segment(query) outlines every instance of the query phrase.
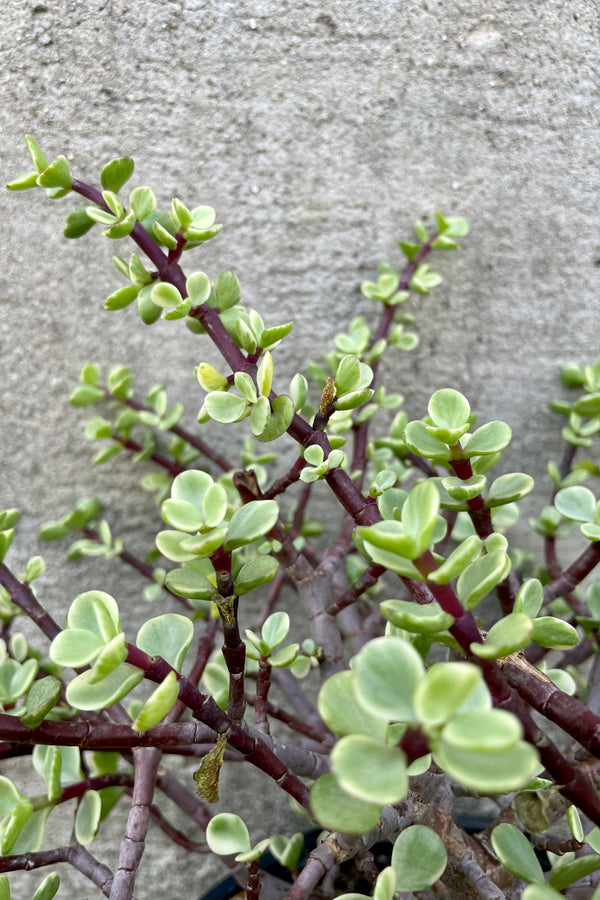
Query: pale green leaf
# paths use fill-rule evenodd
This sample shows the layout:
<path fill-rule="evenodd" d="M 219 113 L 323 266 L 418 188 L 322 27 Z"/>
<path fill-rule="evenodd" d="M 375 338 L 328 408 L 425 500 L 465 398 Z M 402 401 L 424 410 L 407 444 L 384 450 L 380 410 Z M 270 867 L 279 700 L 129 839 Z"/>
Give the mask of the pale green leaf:
<path fill-rule="evenodd" d="M 360 834 L 375 826 L 380 816 L 381 805 L 366 802 L 351 796 L 341 788 L 332 774 L 327 774 L 320 777 L 311 787 L 311 806 L 316 820 L 323 826 L 331 830 L 354 834 Z"/>
<path fill-rule="evenodd" d="M 97 833 L 100 822 L 101 808 L 101 799 L 98 791 L 86 791 L 78 806 L 75 821 L 75 835 L 79 843 L 85 846 L 91 842 Z"/>
<path fill-rule="evenodd" d="M 210 820 L 206 829 L 206 839 L 211 850 L 218 855 L 230 855 L 248 851 L 252 848 L 247 826 L 239 816 L 228 813 L 219 813 Z"/>
<path fill-rule="evenodd" d="M 403 830 L 395 841 L 392 852 L 391 862 L 396 878 L 396 890 L 404 892 L 425 890 L 433 884 L 444 872 L 447 862 L 447 852 L 441 839 L 431 828 L 421 825 L 413 825 Z"/>
<path fill-rule="evenodd" d="M 145 702 L 131 726 L 133 730 L 143 732 L 157 725 L 170 711 L 178 698 L 179 686 L 175 672 L 171 671 Z"/>
<path fill-rule="evenodd" d="M 405 796 L 408 789 L 408 781 L 406 759 L 403 753 L 397 747 L 389 746 L 369 736 L 353 734 L 342 738 L 333 748 L 331 756 L 331 769 L 341 787 L 352 796 L 369 803 L 380 804 L 397 803 Z"/>
<path fill-rule="evenodd" d="M 510 872 L 528 883 L 535 882 L 544 882 L 544 876 L 539 862 L 529 841 L 517 827 L 508 823 L 502 823 L 494 828 L 491 834 L 491 841 L 494 851 L 502 863 Z"/>
<path fill-rule="evenodd" d="M 398 637 L 389 636 L 377 638 L 366 644 L 354 659 L 355 691 L 360 703 L 376 714 L 386 718 L 390 721 L 403 721 L 410 722 L 414 720 L 413 696 L 417 685 L 424 673 L 424 666 L 420 655 L 412 645 Z"/>
<path fill-rule="evenodd" d="M 151 656 L 160 656 L 179 671 L 192 640 L 194 631 L 193 623 L 186 617 L 173 613 L 169 613 L 149 619 L 142 625 L 137 634 L 136 643 L 139 648 Z"/>

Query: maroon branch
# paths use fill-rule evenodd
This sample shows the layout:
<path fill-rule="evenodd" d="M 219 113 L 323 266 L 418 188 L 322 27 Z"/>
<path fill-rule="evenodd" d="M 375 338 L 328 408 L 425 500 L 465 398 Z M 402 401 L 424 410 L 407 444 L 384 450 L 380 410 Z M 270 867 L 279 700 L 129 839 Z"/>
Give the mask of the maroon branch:
<path fill-rule="evenodd" d="M 23 870 L 27 871 L 64 862 L 69 864 L 80 872 L 102 891 L 105 896 L 109 897 L 113 880 L 113 873 L 108 867 L 98 861 L 86 850 L 78 844 L 53 849 L 0 857 L 0 873 Z M 136 900 L 132 895 L 131 900 Z"/>

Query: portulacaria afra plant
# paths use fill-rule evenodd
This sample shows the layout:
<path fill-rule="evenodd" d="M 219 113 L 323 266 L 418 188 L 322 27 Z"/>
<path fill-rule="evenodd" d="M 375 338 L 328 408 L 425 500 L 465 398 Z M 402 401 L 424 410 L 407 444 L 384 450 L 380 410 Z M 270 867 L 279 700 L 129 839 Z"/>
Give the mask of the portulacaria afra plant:
<path fill-rule="evenodd" d="M 69 557 L 100 556 L 135 568 L 150 606 L 136 633 L 123 633 L 118 598 L 87 582 L 57 623 L 44 608 L 43 558 L 5 562 L 19 512 L 7 509 L 0 517 L 0 750 L 4 761 L 25 753 L 47 786 L 44 795 L 27 796 L 4 773 L 0 778 L 0 872 L 30 869 L 33 898 L 47 900 L 58 891 L 60 863 L 75 866 L 111 900 L 129 900 L 152 821 L 192 854 L 214 852 L 234 869 L 252 900 L 261 894 L 266 849 L 289 871 L 286 899 L 428 897 L 542 900 L 600 897 L 600 798 L 598 794 L 600 581 L 589 578 L 600 558 L 600 506 L 585 481 L 598 474 L 593 443 L 600 426 L 600 362 L 562 372 L 575 399 L 552 404 L 564 420 L 565 457 L 548 465 L 555 491 L 531 525 L 543 538 L 544 556 L 538 562 L 508 541 L 521 499 L 532 491 L 533 479 L 525 473 L 493 473 L 512 437 L 508 423 L 476 420 L 466 397 L 451 386 L 434 392 L 420 420 L 407 422 L 401 395 L 388 391 L 378 376 L 382 355 L 414 350 L 418 342 L 407 307 L 441 280 L 429 263 L 434 252 L 455 249 L 468 223 L 436 213 L 433 228 L 416 223 L 414 242 L 400 242 L 401 266 L 385 264 L 361 292 L 373 301 L 373 322 L 358 316 L 340 331 L 324 363 L 312 362 L 288 382 L 278 374 L 278 360 L 294 323 L 266 324 L 258 311 L 245 308 L 237 276 L 183 270 L 183 256 L 219 233 L 211 207 L 188 208 L 177 198 L 162 212 L 150 187 L 139 186 L 122 195 L 135 166 L 129 158 L 114 159 L 103 169 L 99 189 L 72 177 L 64 156 L 50 162 L 28 136 L 34 169 L 7 185 L 14 190 L 42 187 L 52 199 L 75 196 L 81 203 L 68 213 L 65 236 L 75 239 L 96 226 L 136 251 L 113 259 L 125 283 L 104 302 L 110 312 L 135 304 L 145 326 L 163 318 L 198 334 L 198 358 L 210 340 L 224 359 L 219 369 L 201 361 L 195 369 L 197 428 L 183 427 L 181 403 L 170 406 L 161 385 L 139 397 L 130 370 L 120 366 L 106 375 L 89 363 L 71 397 L 73 406 L 98 406 L 85 435 L 101 446 L 93 462 L 106 464 L 119 452 L 154 463 L 142 484 L 159 498 L 156 545 L 142 561 L 112 533 L 97 500 L 86 498 L 40 530 L 44 541 L 71 537 Z M 278 784 L 284 810 L 291 797 L 321 835 L 307 857 L 301 834 L 252 834 L 219 793 L 220 769 L 247 763 Z M 117 805 L 129 808 L 115 870 L 95 856 L 94 839 Z M 326 540 L 324 524 L 309 518 L 311 502 L 329 493 L 344 515 L 337 535 Z M 54 847 L 48 824 L 76 807 L 71 843 Z M 283 474 L 272 476 L 280 439 L 289 434 L 297 449 Z M 559 539 L 579 530 L 582 548 L 567 565 L 560 561 Z M 161 808 L 165 796 L 189 816 L 189 831 L 175 828 Z M 485 818 L 466 818 L 458 809 L 464 797 L 487 798 Z M 291 633 L 283 586 L 303 611 L 301 632 Z M 230 457 L 214 440 L 214 422 L 236 433 L 226 446 L 243 448 Z M 33 648 L 18 629 L 22 615 L 39 627 L 40 643 Z M 199 757 L 194 779 L 181 775 L 178 760 Z M 0 900 L 11 897 L 7 876 L 0 876 Z M 275 682 L 285 698 L 285 706 L 271 699 Z M 371 850 L 387 841 L 387 858 Z M 556 724 L 566 739 L 557 747 Z"/>

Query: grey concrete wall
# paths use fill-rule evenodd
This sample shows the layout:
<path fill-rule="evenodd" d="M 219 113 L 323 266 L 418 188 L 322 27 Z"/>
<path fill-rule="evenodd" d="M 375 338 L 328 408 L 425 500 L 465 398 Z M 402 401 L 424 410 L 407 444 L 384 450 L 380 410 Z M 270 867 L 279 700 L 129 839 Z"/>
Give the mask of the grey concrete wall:
<path fill-rule="evenodd" d="M 175 193 L 190 205 L 211 204 L 227 229 L 191 262 L 213 276 L 230 267 L 241 277 L 246 304 L 260 310 L 268 324 L 296 319 L 294 336 L 275 357 L 280 387 L 304 360 L 327 350 L 340 320 L 369 309 L 358 284 L 375 273 L 378 260 L 399 261 L 395 240 L 407 237 L 417 216 L 430 223 L 434 208 L 469 218 L 473 229 L 460 254 L 437 257 L 445 282 L 431 297 L 411 302 L 423 343 L 417 353 L 392 361 L 387 369 L 411 416 L 422 416 L 429 392 L 446 384 L 466 392 L 482 421 L 502 417 L 516 430 L 505 468 L 532 471 L 545 491 L 544 459 L 560 452 L 556 420 L 547 412 L 545 400 L 560 393 L 556 380 L 560 366 L 571 359 L 588 361 L 599 355 L 598 118 L 598 3 L 587 0 L 414 1 L 305 0 L 299 2 L 102 0 L 16 0 L 4 6 L 0 34 L 0 154 L 3 182 L 29 168 L 22 133 L 31 132 L 50 156 L 65 152 L 78 178 L 97 180 L 100 166 L 116 155 L 132 155 L 138 164 L 132 184 L 151 184 L 164 207 Z M 50 568 L 38 592 L 56 614 L 84 587 L 106 586 L 128 608 L 139 599 L 139 582 L 100 563 L 64 566 L 61 548 L 40 548 L 35 536 L 38 525 L 90 492 L 102 497 L 115 528 L 139 551 L 150 542 L 156 520 L 152 501 L 135 489 L 140 474 L 119 459 L 113 468 L 91 472 L 81 430 L 86 415 L 70 409 L 65 401 L 83 363 L 133 363 L 141 387 L 166 382 L 172 399 L 185 398 L 191 424 L 202 401 L 190 371 L 202 358 L 217 359 L 205 343 L 174 323 L 144 328 L 133 311 L 105 313 L 102 299 L 120 284 L 109 255 L 121 251 L 94 232 L 77 243 L 61 238 L 62 219 L 71 203 L 50 204 L 41 193 L 10 195 L 1 192 L 0 359 L 1 506 L 19 505 L 24 515 L 14 560 L 43 549 Z M 195 875 L 180 865 L 177 878 L 196 888 Z M 139 896 L 152 896 L 152 867 Z"/>

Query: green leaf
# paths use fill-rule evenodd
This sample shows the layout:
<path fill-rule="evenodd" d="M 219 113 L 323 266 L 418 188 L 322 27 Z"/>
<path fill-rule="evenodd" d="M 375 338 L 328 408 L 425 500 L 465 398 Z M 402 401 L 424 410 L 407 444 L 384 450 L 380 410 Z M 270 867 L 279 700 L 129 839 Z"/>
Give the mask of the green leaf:
<path fill-rule="evenodd" d="M 508 473 L 497 478 L 491 485 L 487 496 L 484 502 L 485 507 L 494 507 L 517 501 L 528 495 L 533 489 L 534 485 L 534 481 L 532 477 L 523 473 Z"/>
<path fill-rule="evenodd" d="M 28 818 L 21 830 L 12 848 L 11 853 L 17 855 L 38 851 L 41 848 L 44 835 L 44 829 L 46 821 L 51 811 L 51 807 L 47 807 L 34 811 Z"/>
<path fill-rule="evenodd" d="M 457 713 L 444 727 L 442 738 L 448 744 L 459 749 L 481 752 L 491 751 L 495 752 L 511 748 L 519 742 L 523 735 L 523 730 L 520 722 L 516 716 L 508 711 L 491 708 L 480 708 Z"/>
<path fill-rule="evenodd" d="M 481 539 L 476 535 L 472 535 L 460 543 L 439 567 L 428 575 L 428 580 L 436 584 L 447 584 L 461 573 L 465 567 L 471 563 L 479 554 L 481 549 Z"/>
<path fill-rule="evenodd" d="M 47 788 L 47 797 L 50 802 L 57 800 L 61 793 L 62 786 L 61 781 L 62 758 L 59 748 L 50 746 L 38 745 L 34 748 L 32 759 L 34 767 L 45 780 Z"/>
<path fill-rule="evenodd" d="M 45 877 L 38 887 L 32 897 L 32 900 L 51 900 L 56 894 L 60 885 L 60 878 L 58 873 L 52 872 Z M 1 900 L 2 896 L 0 892 L 0 900 Z"/>
<path fill-rule="evenodd" d="M 567 820 L 572 833 L 575 840 L 581 843 L 585 843 L 585 835 L 579 812 L 576 806 L 572 805 L 567 809 Z"/>
<path fill-rule="evenodd" d="M 408 779 L 405 755 L 397 747 L 389 746 L 369 736 L 353 734 L 342 738 L 334 747 L 331 754 L 331 769 L 342 789 L 352 796 L 369 803 L 383 804 L 399 802 L 406 794 L 408 789 Z"/>
<path fill-rule="evenodd" d="M 470 649 L 478 657 L 484 659 L 497 659 L 511 654 L 525 647 L 533 637 L 534 623 L 529 616 L 520 612 L 514 612 L 502 618 L 493 625 L 487 634 L 483 643 L 472 643 Z"/>
<path fill-rule="evenodd" d="M 118 310 L 126 307 L 132 303 L 138 296 L 140 292 L 140 286 L 132 284 L 122 287 L 105 299 L 105 309 L 112 311 Z"/>
<path fill-rule="evenodd" d="M 226 271 L 220 274 L 214 284 L 216 303 L 221 312 L 238 304 L 241 297 L 241 287 L 239 281 L 233 272 Z"/>
<path fill-rule="evenodd" d="M 177 250 L 178 244 L 177 240 L 171 232 L 173 227 L 167 228 L 156 219 L 152 223 L 150 230 L 151 234 L 158 244 L 166 247 L 171 250 Z"/>
<path fill-rule="evenodd" d="M 229 393 L 222 391 L 212 391 L 205 396 L 205 408 L 210 418 L 223 424 L 227 424 L 241 420 L 245 415 L 248 408 L 247 400 L 234 394 Z"/>
<path fill-rule="evenodd" d="M 74 708 L 82 710 L 96 710 L 103 709 L 118 702 L 132 690 L 144 678 L 144 671 L 135 667 L 124 663 L 97 683 L 93 683 L 94 673 L 93 668 L 79 675 L 69 684 L 66 694 L 67 700 Z"/>
<path fill-rule="evenodd" d="M 192 563 L 192 565 L 174 569 L 167 573 L 165 584 L 168 589 L 181 596 L 192 599 L 210 600 L 215 591 L 215 587 L 204 573 L 197 570 Z M 236 582 L 236 594 L 241 595 Z M 265 559 L 271 559 L 269 556 Z"/>
<path fill-rule="evenodd" d="M 384 520 L 371 526 L 360 526 L 355 530 L 355 534 L 368 545 L 367 549 L 372 552 L 371 548 L 376 548 L 394 555 L 403 556 L 410 560 L 415 559 L 420 555 L 420 544 L 417 537 L 412 534 L 408 533 L 403 523 L 396 521 Z"/>
<path fill-rule="evenodd" d="M 134 189 L 131 193 L 129 199 L 130 206 L 134 211 L 137 219 L 141 221 L 147 231 L 151 224 L 145 221 L 156 209 L 156 200 L 153 192 L 149 187 L 141 186 Z"/>
<path fill-rule="evenodd" d="M 457 582 L 456 591 L 463 606 L 468 610 L 472 609 L 498 584 L 505 578 L 510 570 L 510 562 L 504 550 L 496 550 L 479 558 L 469 565 L 461 574 Z"/>
<path fill-rule="evenodd" d="M 10 895 L 10 888 L 7 876 L 0 876 L 0 900 L 11 900 Z"/>
<path fill-rule="evenodd" d="M 279 514 L 278 503 L 274 500 L 254 500 L 240 507 L 233 515 L 228 528 L 226 540 L 224 545 L 226 550 L 230 551 L 249 543 L 268 533 L 277 521 Z"/>
<path fill-rule="evenodd" d="M 440 503 L 439 493 L 435 485 L 431 481 L 427 480 L 416 485 L 410 492 L 402 508 L 402 524 L 408 533 L 414 537 L 417 548 L 417 555 L 424 553 L 428 548 L 433 531 L 436 526 Z"/>
<path fill-rule="evenodd" d="M 24 580 L 29 583 L 37 578 L 42 576 L 45 572 L 46 568 L 44 560 L 41 556 L 34 556 L 28 561 Z"/>
<path fill-rule="evenodd" d="M 558 491 L 554 499 L 555 506 L 564 518 L 580 522 L 586 522 L 595 523 L 596 500 L 592 491 L 581 485 L 575 485 Z"/>
<path fill-rule="evenodd" d="M 260 337 L 260 341 L 261 347 L 265 350 L 272 349 L 293 330 L 294 322 L 290 320 L 290 322 L 264 329 Z"/>
<path fill-rule="evenodd" d="M 0 529 L 9 529 L 14 527 L 18 522 L 20 515 L 19 510 L 14 508 L 7 509 L 0 512 Z"/>
<path fill-rule="evenodd" d="M 274 856 L 280 864 L 294 872 L 298 869 L 304 843 L 304 837 L 302 833 L 298 832 L 289 839 L 281 835 L 272 835 L 269 847 Z"/>
<path fill-rule="evenodd" d="M 322 826 L 333 831 L 339 831 L 352 834 L 360 834 L 375 826 L 379 818 L 381 808 L 380 804 L 369 803 L 350 796 L 341 788 L 332 774 L 326 774 L 317 779 L 310 789 L 312 810 L 315 818 Z"/>
<path fill-rule="evenodd" d="M 435 762 L 452 778 L 472 790 L 488 794 L 503 794 L 525 787 L 533 776 L 539 772 L 541 768 L 535 748 L 521 740 L 513 746 L 497 751 L 487 751 L 483 752 L 460 748 L 443 740 L 443 733 L 442 739 L 435 747 L 433 755 Z"/>
<path fill-rule="evenodd" d="M 270 615 L 264 623 L 261 632 L 261 636 L 268 649 L 269 653 L 273 651 L 276 647 L 286 639 L 289 633 L 290 625 L 289 615 L 285 611 L 280 611 Z"/>
<path fill-rule="evenodd" d="M 246 594 L 258 587 L 270 582 L 277 573 L 279 569 L 279 562 L 274 558 L 270 556 L 257 556 L 245 563 L 236 574 L 234 578 L 234 591 L 239 596 Z"/>
<path fill-rule="evenodd" d="M 104 189 L 117 193 L 129 179 L 133 174 L 135 165 L 133 159 L 126 157 L 121 157 L 113 160 L 103 167 L 101 174 L 101 182 Z"/>
<path fill-rule="evenodd" d="M 84 794 L 78 806 L 75 821 L 75 835 L 78 842 L 84 846 L 90 843 L 96 835 L 100 824 L 101 808 L 101 799 L 98 792 L 90 790 Z"/>
<path fill-rule="evenodd" d="M 592 523 L 582 523 L 580 527 L 581 533 L 587 538 L 592 541 L 600 541 L 600 525 Z"/>
<path fill-rule="evenodd" d="M 271 390 L 273 377 L 273 364 L 271 352 L 266 351 L 260 361 L 257 372 L 257 378 L 258 394 L 267 398 Z"/>
<path fill-rule="evenodd" d="M 161 506 L 161 513 L 162 517 L 167 524 L 178 530 L 191 533 L 197 532 L 204 524 L 202 516 L 197 507 L 188 501 L 176 499 L 166 499 Z"/>
<path fill-rule="evenodd" d="M 480 455 L 487 455 L 499 452 L 509 444 L 512 437 L 512 431 L 508 425 L 501 421 L 494 421 L 485 424 L 476 430 L 468 439 L 463 446 L 463 455 L 469 458 Z"/>
<path fill-rule="evenodd" d="M 102 591 L 93 590 L 78 595 L 71 605 L 67 615 L 67 628 L 72 629 L 81 629 L 89 631 L 97 635 L 105 642 L 109 641 L 121 631 L 120 618 L 117 604 L 112 596 Z"/>
<path fill-rule="evenodd" d="M 535 882 L 526 886 L 521 896 L 521 900 L 564 900 L 564 895 L 555 890 L 547 884 L 539 882 Z"/>
<path fill-rule="evenodd" d="M 586 855 L 565 863 L 555 870 L 551 872 L 548 879 L 551 887 L 558 891 L 563 891 L 566 887 L 600 868 L 600 856 L 596 855 Z"/>
<path fill-rule="evenodd" d="M 7 529 L 0 532 L 0 561 L 3 560 L 11 544 L 15 534 L 15 529 Z"/>
<path fill-rule="evenodd" d="M 380 548 L 363 539 L 364 541 L 361 549 L 374 563 L 384 566 L 402 576 L 413 578 L 414 580 L 423 582 L 425 580 L 419 571 L 409 559 L 397 553 Z M 413 552 L 414 548 L 414 541 L 410 538 L 411 543 L 402 545 L 402 551 L 404 554 L 405 549 L 409 552 Z M 360 539 L 359 529 L 356 529 L 355 534 Z"/>
<path fill-rule="evenodd" d="M 180 305 L 183 299 L 181 295 L 175 286 L 166 282 L 160 282 L 152 286 L 150 294 L 151 299 L 154 304 L 162 308 L 174 308 Z"/>
<path fill-rule="evenodd" d="M 291 666 L 298 657 L 300 650 L 300 646 L 297 642 L 292 644 L 288 644 L 269 656 L 268 661 L 269 665 L 275 668 L 281 668 Z"/>
<path fill-rule="evenodd" d="M 27 695 L 25 715 L 21 716 L 21 721 L 30 729 L 36 728 L 60 700 L 62 689 L 60 681 L 51 675 L 34 681 Z"/>
<path fill-rule="evenodd" d="M 380 872 L 376 880 L 373 893 L 373 900 L 392 900 L 396 891 L 396 875 L 392 867 L 388 866 Z"/>
<path fill-rule="evenodd" d="M 20 190 L 24 190 L 36 187 L 38 184 L 37 180 L 38 174 L 38 170 L 33 170 L 25 173 L 6 183 L 5 186 L 8 190 L 12 190 L 16 191 Z"/>
<path fill-rule="evenodd" d="M 39 662 L 33 658 L 28 659 L 22 664 L 11 658 L 5 658 L 0 665 L 0 702 L 7 704 L 12 704 L 28 690 L 37 673 Z"/>
<path fill-rule="evenodd" d="M 543 603 L 543 588 L 541 582 L 535 578 L 530 578 L 523 582 L 517 594 L 514 606 L 513 611 L 517 613 L 524 613 L 532 619 L 536 617 Z"/>
<path fill-rule="evenodd" d="M 17 804 L 25 799 L 20 793 L 10 779 L 4 776 L 0 776 L 0 817 L 4 817 L 9 815 Z"/>
<path fill-rule="evenodd" d="M 63 233 L 66 238 L 75 239 L 85 234 L 93 227 L 95 223 L 87 214 L 87 205 L 80 205 L 71 211 L 67 216 Z"/>
<path fill-rule="evenodd" d="M 124 632 L 121 632 L 105 645 L 98 656 L 94 664 L 94 676 L 92 684 L 103 679 L 127 659 L 127 651 Z"/>
<path fill-rule="evenodd" d="M 454 618 L 445 612 L 436 601 L 425 605 L 421 605 L 413 601 L 391 600 L 381 602 L 380 608 L 384 617 L 393 624 L 398 627 L 411 632 L 421 634 L 430 634 L 446 630 L 454 623 Z"/>
<path fill-rule="evenodd" d="M 72 187 L 73 181 L 70 174 L 68 162 L 66 158 L 61 155 L 54 160 L 52 164 L 39 174 L 37 182 L 41 187 L 52 188 L 58 187 L 70 190 Z"/>
<path fill-rule="evenodd" d="M 48 167 L 48 161 L 35 140 L 32 136 L 26 134 L 24 139 L 30 154 L 34 165 L 39 174 Z"/>
<path fill-rule="evenodd" d="M 454 476 L 445 477 L 441 479 L 442 486 L 453 500 L 464 502 L 471 500 L 480 495 L 485 488 L 487 481 L 485 475 L 472 475 L 469 479 L 464 479 Z"/>
<path fill-rule="evenodd" d="M 437 726 L 451 718 L 481 683 L 481 671 L 474 665 L 464 662 L 453 662 L 451 663 L 433 663 L 416 686 L 413 701 L 416 715 L 419 721 L 426 726 Z"/>
<path fill-rule="evenodd" d="M 375 713 L 392 721 L 409 722 L 414 721 L 413 696 L 417 685 L 424 673 L 424 666 L 420 655 L 412 645 L 398 637 L 388 636 L 374 639 L 365 645 L 354 659 L 355 680 L 354 685 L 359 702 Z"/>
<path fill-rule="evenodd" d="M 494 851 L 506 869 L 519 878 L 529 883 L 536 882 L 544 882 L 544 876 L 539 862 L 529 841 L 517 827 L 508 823 L 502 823 L 494 828 L 491 834 L 491 841 Z"/>
<path fill-rule="evenodd" d="M 419 456 L 442 461 L 450 459 L 450 452 L 449 448 L 446 444 L 432 436 L 427 429 L 426 425 L 420 421 L 414 421 L 407 424 L 405 429 L 404 436 L 408 449 Z"/>
<path fill-rule="evenodd" d="M 27 822 L 33 812 L 33 808 L 30 800 L 25 798 L 15 806 L 7 820 L 3 825 L 2 840 L 0 850 L 2 856 L 8 855 L 13 849 Z"/>
<path fill-rule="evenodd" d="M 190 536 L 184 535 L 180 545 L 182 551 L 191 553 L 193 557 L 208 557 L 222 545 L 227 533 L 227 526 L 223 525 L 201 534 Z M 171 556 L 172 559 L 176 557 Z"/>
<path fill-rule="evenodd" d="M 444 872 L 447 862 L 447 852 L 441 839 L 430 827 L 419 825 L 413 825 L 403 830 L 395 841 L 392 852 L 391 865 L 396 876 L 396 891 L 404 892 L 425 890 L 431 886 Z"/>
<path fill-rule="evenodd" d="M 94 385 L 82 384 L 77 387 L 72 393 L 69 399 L 69 403 L 75 407 L 81 407 L 89 405 L 105 398 L 104 391 Z"/>
<path fill-rule="evenodd" d="M 566 649 L 576 646 L 580 640 L 576 630 L 573 626 L 561 619 L 549 616 L 535 618 L 533 621 L 533 631 L 530 639 L 541 646 L 551 649 Z"/>
<path fill-rule="evenodd" d="M 346 355 L 341 359 L 336 372 L 335 379 L 335 385 L 338 396 L 354 390 L 360 385 L 361 372 L 359 359 L 353 355 Z"/>
<path fill-rule="evenodd" d="M 428 403 L 428 412 L 435 425 L 450 432 L 460 429 L 469 422 L 470 412 L 470 406 L 466 398 L 459 392 L 448 388 L 435 391 Z"/>
<path fill-rule="evenodd" d="M 194 626 L 190 619 L 174 613 L 169 613 L 149 619 L 142 625 L 137 634 L 136 643 L 139 648 L 151 656 L 160 656 L 172 666 L 179 671 L 193 638 Z"/>
<path fill-rule="evenodd" d="M 171 671 L 145 702 L 131 726 L 133 730 L 143 732 L 148 730 L 158 724 L 170 712 L 178 698 L 179 686 L 175 672 Z"/>
<path fill-rule="evenodd" d="M 235 372 L 234 381 L 236 387 L 245 400 L 250 403 L 257 403 L 257 389 L 251 376 L 246 372 Z"/>
<path fill-rule="evenodd" d="M 247 826 L 239 816 L 228 813 L 219 813 L 210 820 L 206 829 L 206 839 L 211 850 L 218 855 L 230 855 L 248 851 L 252 848 Z"/>
<path fill-rule="evenodd" d="M 446 220 L 448 227 L 444 234 L 454 237 L 462 237 L 469 233 L 470 227 L 469 223 L 465 218 L 455 217 L 451 217 Z"/>
<path fill-rule="evenodd" d="M 384 741 L 387 728 L 387 718 L 378 716 L 359 702 L 355 689 L 355 672 L 347 670 L 333 675 L 325 681 L 319 693 L 318 700 L 318 711 L 324 721 L 331 730 L 340 735 L 359 734 L 371 736 L 380 741 Z"/>
<path fill-rule="evenodd" d="M 374 393 L 373 389 L 364 389 L 362 390 L 352 391 L 337 399 L 334 404 L 335 409 L 340 411 L 354 409 L 365 403 L 373 397 Z"/>
<path fill-rule="evenodd" d="M 295 412 L 293 403 L 290 397 L 284 394 L 280 394 L 271 401 L 271 412 L 266 427 L 259 433 L 255 435 L 258 440 L 264 443 L 274 440 L 282 435 L 290 426 Z"/>
<path fill-rule="evenodd" d="M 193 306 L 200 306 L 208 301 L 212 288 L 209 277 L 203 272 L 193 272 L 186 281 L 185 286 Z M 218 283 L 218 278 L 215 287 L 215 291 Z"/>

